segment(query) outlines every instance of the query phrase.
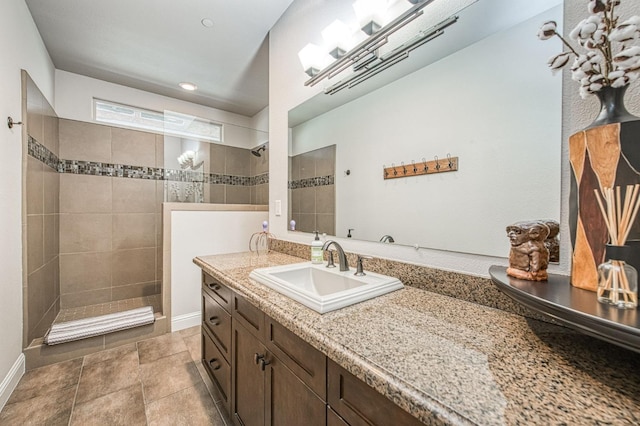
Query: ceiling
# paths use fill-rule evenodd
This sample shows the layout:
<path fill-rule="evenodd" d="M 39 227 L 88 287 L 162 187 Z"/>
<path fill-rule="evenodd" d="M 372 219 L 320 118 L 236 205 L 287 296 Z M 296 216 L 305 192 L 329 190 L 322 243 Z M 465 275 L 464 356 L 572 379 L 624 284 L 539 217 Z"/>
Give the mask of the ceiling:
<path fill-rule="evenodd" d="M 268 32 L 293 0 L 111 0 L 107 1 L 75 0 L 25 0 L 56 68 L 62 70 L 248 116 L 252 116 L 268 105 Z M 177 86 L 184 81 L 197 84 L 197 92 L 187 92 Z M 201 22 L 205 18 L 213 21 L 213 27 L 205 27 Z"/>

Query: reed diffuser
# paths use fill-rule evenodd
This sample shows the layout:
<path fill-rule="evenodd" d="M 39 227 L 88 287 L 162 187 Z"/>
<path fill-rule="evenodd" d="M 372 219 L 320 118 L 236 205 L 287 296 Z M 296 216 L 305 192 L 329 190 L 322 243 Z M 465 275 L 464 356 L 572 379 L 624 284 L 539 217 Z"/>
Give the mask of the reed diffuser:
<path fill-rule="evenodd" d="M 598 190 L 594 190 L 599 207 L 607 227 L 610 241 L 606 248 L 606 262 L 598 266 L 598 280 L 597 297 L 599 302 L 613 305 L 620 308 L 632 309 L 637 307 L 637 270 L 627 263 L 630 255 L 630 247 L 625 245 L 630 231 L 640 208 L 640 201 L 639 196 L 640 184 L 627 185 L 623 199 L 620 186 L 614 188 L 604 188 L 601 195 Z"/>

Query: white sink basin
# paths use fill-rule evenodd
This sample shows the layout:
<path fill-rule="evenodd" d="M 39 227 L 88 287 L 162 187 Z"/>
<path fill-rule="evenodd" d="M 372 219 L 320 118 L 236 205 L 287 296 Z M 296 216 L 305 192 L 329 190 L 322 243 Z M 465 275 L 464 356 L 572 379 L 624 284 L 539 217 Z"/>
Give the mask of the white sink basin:
<path fill-rule="evenodd" d="M 335 310 L 379 296 L 404 287 L 402 283 L 396 278 L 370 272 L 366 272 L 366 276 L 355 276 L 353 267 L 350 271 L 341 272 L 338 268 L 326 268 L 325 264 L 317 265 L 307 262 L 303 263 L 256 269 L 250 273 L 251 278 L 308 307 L 320 313 L 324 313 Z"/>

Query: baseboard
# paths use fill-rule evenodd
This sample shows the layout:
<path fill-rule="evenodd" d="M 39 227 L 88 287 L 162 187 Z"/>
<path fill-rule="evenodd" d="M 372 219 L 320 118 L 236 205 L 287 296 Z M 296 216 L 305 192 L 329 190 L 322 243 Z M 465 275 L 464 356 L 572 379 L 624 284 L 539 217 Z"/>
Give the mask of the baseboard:
<path fill-rule="evenodd" d="M 200 325 L 202 321 L 201 317 L 202 315 L 200 311 L 198 311 L 173 317 L 171 321 L 171 331 L 173 332 L 181 330 Z"/>
<path fill-rule="evenodd" d="M 22 352 L 0 384 L 0 410 L 3 409 L 19 382 L 25 372 L 25 357 Z"/>

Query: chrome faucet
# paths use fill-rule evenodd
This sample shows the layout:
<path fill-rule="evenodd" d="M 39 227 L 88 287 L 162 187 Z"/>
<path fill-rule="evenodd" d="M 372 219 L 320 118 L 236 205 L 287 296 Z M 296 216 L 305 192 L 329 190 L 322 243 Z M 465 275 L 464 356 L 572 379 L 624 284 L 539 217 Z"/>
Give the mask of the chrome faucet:
<path fill-rule="evenodd" d="M 340 271 L 349 271 L 348 263 L 345 252 L 342 248 L 336 241 L 332 240 L 328 240 L 322 247 L 323 251 L 328 251 L 330 246 L 334 245 L 338 253 L 338 258 L 340 265 Z M 327 267 L 334 267 L 333 262 L 333 255 L 329 255 L 329 262 Z"/>
<path fill-rule="evenodd" d="M 384 235 L 380 240 L 380 242 L 385 243 L 393 243 L 395 242 L 392 236 L 388 235 Z"/>

